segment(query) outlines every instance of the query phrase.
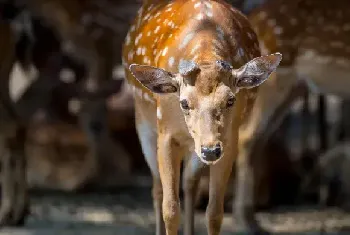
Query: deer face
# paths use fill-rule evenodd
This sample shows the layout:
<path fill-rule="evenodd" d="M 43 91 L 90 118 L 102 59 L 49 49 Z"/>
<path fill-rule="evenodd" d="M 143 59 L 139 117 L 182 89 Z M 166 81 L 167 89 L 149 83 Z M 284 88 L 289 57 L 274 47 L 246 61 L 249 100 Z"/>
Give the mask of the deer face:
<path fill-rule="evenodd" d="M 179 97 L 179 104 L 184 116 L 189 131 L 195 143 L 195 150 L 202 161 L 208 164 L 213 164 L 219 160 L 224 154 L 225 150 L 225 146 L 233 143 L 230 139 L 231 126 L 234 115 L 234 108 L 236 96 L 240 89 L 249 89 L 258 86 L 264 82 L 277 67 L 283 57 L 279 53 L 266 56 L 258 57 L 250 61 L 238 69 L 233 69 L 231 65 L 224 61 L 216 61 L 197 64 L 192 61 L 180 61 L 179 66 L 179 72 L 174 74 L 159 68 L 149 66 L 132 64 L 129 68 L 134 77 L 139 81 L 147 88 L 153 92 L 162 94 L 167 93 L 178 93 Z"/>

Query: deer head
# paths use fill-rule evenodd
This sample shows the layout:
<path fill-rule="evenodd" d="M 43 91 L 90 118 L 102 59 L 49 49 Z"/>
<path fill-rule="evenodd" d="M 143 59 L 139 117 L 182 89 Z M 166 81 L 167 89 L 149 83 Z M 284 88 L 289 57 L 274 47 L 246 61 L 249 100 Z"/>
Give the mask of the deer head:
<path fill-rule="evenodd" d="M 189 132 L 194 140 L 196 152 L 203 162 L 210 164 L 217 162 L 223 155 L 225 146 L 231 142 L 228 136 L 231 131 L 230 126 L 233 120 L 236 95 L 240 89 L 249 89 L 258 86 L 263 83 L 278 66 L 282 58 L 280 53 L 255 58 L 238 69 L 234 69 L 228 62 L 222 61 L 215 61 L 202 63 L 198 64 L 192 61 L 181 60 L 179 64 L 179 72 L 174 74 L 160 68 L 145 65 L 131 64 L 129 68 L 134 77 L 148 89 L 153 92 L 159 94 L 178 93 L 179 97 L 179 104 L 183 113 Z"/>

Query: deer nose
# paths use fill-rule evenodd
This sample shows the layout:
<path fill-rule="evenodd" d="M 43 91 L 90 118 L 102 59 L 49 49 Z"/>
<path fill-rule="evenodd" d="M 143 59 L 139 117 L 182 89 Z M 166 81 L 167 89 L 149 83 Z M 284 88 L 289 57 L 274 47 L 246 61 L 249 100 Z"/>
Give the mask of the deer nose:
<path fill-rule="evenodd" d="M 203 159 L 204 160 L 209 162 L 218 160 L 221 157 L 222 153 L 222 147 L 220 143 L 218 143 L 213 147 L 209 147 L 201 146 L 201 156 Z"/>

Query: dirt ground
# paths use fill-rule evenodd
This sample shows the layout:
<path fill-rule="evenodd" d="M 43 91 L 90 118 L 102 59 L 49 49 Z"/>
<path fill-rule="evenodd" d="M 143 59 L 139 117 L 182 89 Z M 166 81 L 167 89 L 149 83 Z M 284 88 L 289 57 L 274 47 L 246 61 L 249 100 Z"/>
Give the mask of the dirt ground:
<path fill-rule="evenodd" d="M 102 235 L 149 235 L 154 234 L 154 218 L 150 188 L 149 186 L 134 188 L 124 188 L 107 192 L 95 192 L 65 193 L 54 191 L 31 191 L 31 214 L 25 227 L 21 228 L 4 228 L 0 231 L 0 235 L 51 235 L 62 234 L 69 235 L 73 234 L 78 235 L 93 235 L 97 234 Z M 350 230 L 343 231 L 347 225 L 350 226 L 350 213 L 347 214 L 336 209 L 330 209 L 319 211 L 312 209 L 295 209 L 263 213 L 259 213 L 258 218 L 262 222 L 264 227 L 268 228 L 276 234 L 318 234 L 323 221 L 324 227 L 333 234 L 348 234 Z M 200 235 L 205 234 L 205 222 L 204 211 L 200 211 L 196 217 L 196 234 Z M 223 235 L 233 234 L 233 224 L 229 213 L 226 213 L 223 225 Z"/>

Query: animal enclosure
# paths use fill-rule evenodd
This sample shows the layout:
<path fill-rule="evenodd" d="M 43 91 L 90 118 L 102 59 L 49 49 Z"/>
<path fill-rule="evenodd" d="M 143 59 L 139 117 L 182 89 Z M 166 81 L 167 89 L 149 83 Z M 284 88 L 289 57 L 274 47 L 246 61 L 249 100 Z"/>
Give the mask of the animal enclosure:
<path fill-rule="evenodd" d="M 201 173 L 195 195 L 186 201 L 186 166 L 191 159 L 214 166 L 221 161 L 218 156 L 225 152 L 225 140 L 212 138 L 212 118 L 207 118 L 205 110 L 195 116 L 194 101 L 184 92 L 183 86 L 195 87 L 197 77 L 205 70 L 209 78 L 199 85 L 205 90 L 212 77 L 238 79 L 241 73 L 240 86 L 225 104 L 234 107 L 242 105 L 242 122 L 237 139 L 232 138 L 231 145 L 238 144 L 226 190 L 223 194 L 224 214 L 220 234 L 231 234 L 235 231 L 260 231 L 260 226 L 273 234 L 282 233 L 349 231 L 350 225 L 350 187 L 348 170 L 350 166 L 349 84 L 350 71 L 350 3 L 346 0 L 187 0 L 46 0 L 0 0 L 0 135 L 1 183 L 0 234 L 61 234 L 67 231 L 79 234 L 163 234 L 163 215 L 162 200 L 169 185 L 155 177 L 161 154 L 157 153 L 152 161 L 148 156 L 151 148 L 159 149 L 159 136 L 166 137 L 168 133 L 187 133 L 186 138 L 176 138 L 175 146 L 189 145 L 202 133 L 202 141 L 190 157 L 176 147 L 174 153 L 187 158 L 181 163 L 178 198 L 169 196 L 166 204 L 181 202 L 179 228 L 180 234 L 207 234 L 208 214 L 207 206 L 210 201 L 210 171 L 206 167 Z M 209 51 L 223 51 L 226 62 L 215 63 L 215 74 L 211 64 L 201 63 L 200 58 L 215 61 Z M 187 77 L 180 85 L 168 81 L 164 87 L 157 86 L 163 70 L 169 77 Z M 181 89 L 179 95 L 174 98 L 180 104 L 161 101 L 159 97 L 174 89 Z M 249 66 L 249 61 L 281 53 L 282 60 L 275 65 L 276 57 Z M 148 71 L 140 69 L 132 71 L 131 63 L 161 69 Z M 141 125 L 142 120 L 154 120 L 155 129 L 150 130 Z M 239 94 L 248 94 L 252 106 L 244 105 Z M 189 205 L 194 207 L 194 220 L 185 209 Z M 257 86 L 255 95 L 249 95 L 247 86 Z M 262 73 L 268 73 L 266 80 L 257 82 Z M 204 95 L 197 99 L 197 104 L 206 99 Z M 180 125 L 185 116 L 187 125 Z M 170 124 L 158 124 L 171 119 Z M 228 130 L 225 125 L 219 135 Z M 186 59 L 196 63 L 182 63 Z M 209 155 L 203 159 L 205 149 Z M 170 166 L 163 162 L 164 169 Z"/>

